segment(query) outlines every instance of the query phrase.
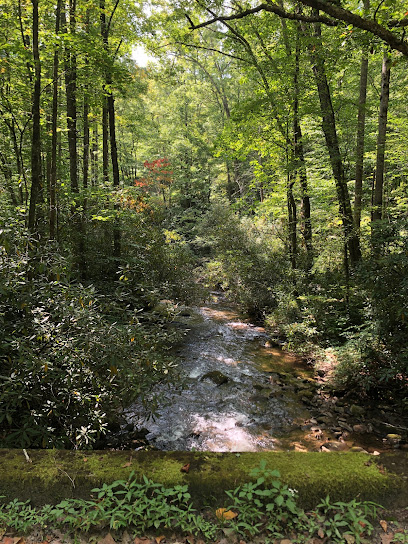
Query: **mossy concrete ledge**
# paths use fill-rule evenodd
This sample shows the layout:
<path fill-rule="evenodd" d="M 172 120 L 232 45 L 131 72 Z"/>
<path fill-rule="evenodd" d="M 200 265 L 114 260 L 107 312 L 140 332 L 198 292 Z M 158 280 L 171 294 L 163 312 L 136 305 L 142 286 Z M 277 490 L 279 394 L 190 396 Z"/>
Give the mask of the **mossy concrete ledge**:
<path fill-rule="evenodd" d="M 171 452 L 153 451 L 138 452 L 124 451 L 99 451 L 29 450 L 28 455 L 32 462 L 28 462 L 22 450 L 10 450 L 2 449 L 0 456 L 0 502 L 7 502 L 15 498 L 23 500 L 30 499 L 33 505 L 54 504 L 66 497 L 89 498 L 91 489 L 119 479 L 126 479 L 133 470 L 139 479 L 143 475 L 169 487 L 180 484 L 188 484 L 193 498 L 201 504 L 219 506 L 228 500 L 223 492 L 250 480 L 249 472 L 265 458 L 268 468 L 279 470 L 283 482 L 298 490 L 300 504 L 307 508 L 315 506 L 317 502 L 328 494 L 334 500 L 346 501 L 356 498 L 375 501 L 386 506 L 406 506 L 408 502 L 408 453 L 383 454 L 377 457 L 361 453 L 336 453 L 267 452 L 257 453 Z M 189 463 L 189 472 L 180 470 Z"/>

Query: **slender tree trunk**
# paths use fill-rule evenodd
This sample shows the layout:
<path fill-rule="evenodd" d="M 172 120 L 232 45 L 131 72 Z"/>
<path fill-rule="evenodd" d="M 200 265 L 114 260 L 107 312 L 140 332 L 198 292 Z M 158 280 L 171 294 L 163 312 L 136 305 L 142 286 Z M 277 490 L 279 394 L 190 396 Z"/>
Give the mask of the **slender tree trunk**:
<path fill-rule="evenodd" d="M 59 62 L 59 54 L 58 45 L 55 45 L 54 59 L 53 64 L 53 92 L 52 107 L 51 130 L 52 134 L 51 149 L 51 160 L 49 206 L 49 235 L 51 240 L 56 240 L 57 215 L 56 189 L 57 187 L 57 148 L 58 140 L 57 136 L 58 104 L 58 84 Z M 62 4 L 62 0 L 57 0 L 56 19 L 56 26 L 55 24 L 56 35 L 58 35 L 60 30 L 60 23 Z"/>
<path fill-rule="evenodd" d="M 326 74 L 324 61 L 322 58 L 322 49 L 320 24 L 314 24 L 315 32 L 315 47 L 311 46 L 309 50 L 312 67 L 317 86 L 322 116 L 322 127 L 329 155 L 335 182 L 340 214 L 342 220 L 345 242 L 348 248 L 351 266 L 354 266 L 361 258 L 361 253 L 358 235 L 354 229 L 354 225 L 349 193 L 345 177 L 336 126 L 335 116 L 329 87 Z"/>
<path fill-rule="evenodd" d="M 102 116 L 102 154 L 103 176 L 104 183 L 109 183 L 109 136 L 108 105 L 106 89 L 104 84 L 103 89 Z M 101 34 L 105 51 L 107 48 L 107 27 L 105 9 L 105 0 L 100 0 L 100 12 Z"/>
<path fill-rule="evenodd" d="M 385 163 L 385 152 L 387 125 L 388 111 L 389 95 L 390 77 L 391 59 L 389 54 L 385 51 L 383 58 L 381 84 L 381 93 L 378 125 L 377 148 L 377 154 L 375 180 L 373 198 L 372 221 L 375 222 L 382 219 L 383 195 Z"/>
<path fill-rule="evenodd" d="M 83 187 L 86 188 L 88 187 L 89 173 L 89 167 L 90 145 L 90 138 L 89 115 L 89 105 L 88 98 L 85 94 L 84 98 L 83 113 L 84 120 L 83 118 Z M 87 92 L 85 88 L 85 93 Z"/>
<path fill-rule="evenodd" d="M 113 180 L 113 187 L 119 187 L 120 183 L 120 179 L 118 161 L 117 143 L 116 136 L 115 110 L 114 103 L 114 98 L 112 92 L 109 92 L 108 99 L 109 127 L 111 157 Z M 109 86 L 112 83 L 111 78 L 109 78 Z"/>
<path fill-rule="evenodd" d="M 42 188 L 41 161 L 41 138 L 40 115 L 41 81 L 41 66 L 39 52 L 39 0 L 32 0 L 33 11 L 32 16 L 32 37 L 33 51 L 34 73 L 34 88 L 32 104 L 32 117 L 33 121 L 31 153 L 31 173 L 32 179 L 30 197 L 28 221 L 28 227 L 31 233 L 36 232 L 38 215 L 37 210 L 37 205 L 40 199 L 40 195 Z"/>
<path fill-rule="evenodd" d="M 92 185 L 94 186 L 98 185 L 99 178 L 98 171 L 98 141 L 99 140 L 98 133 L 98 123 L 96 119 L 93 124 L 92 137 L 92 168 L 91 172 L 92 180 Z"/>
<path fill-rule="evenodd" d="M 306 249 L 306 270 L 310 272 L 313 263 L 312 225 L 311 220 L 311 210 L 306 167 L 304 153 L 302 133 L 299 118 L 299 81 L 300 59 L 300 29 L 298 25 L 297 30 L 295 60 L 294 85 L 293 127 L 294 139 L 294 154 L 296 169 L 296 175 L 299 179 L 300 183 L 302 203 L 302 218 L 303 222 L 302 229 L 302 233 Z"/>
<path fill-rule="evenodd" d="M 110 25 L 112 18 L 119 3 L 119 0 L 116 3 L 109 20 L 109 23 L 106 22 L 106 18 L 104 10 L 105 6 L 105 0 L 100 0 L 101 16 L 101 33 L 106 56 L 106 61 L 107 65 L 105 73 L 105 92 L 106 98 L 104 104 L 104 110 L 106 106 L 106 114 L 104 115 L 103 124 L 109 122 L 109 139 L 111 154 L 111 158 L 113 181 L 113 186 L 118 189 L 120 185 L 120 178 L 118 162 L 118 157 L 116 135 L 115 110 L 113 93 L 111 88 L 112 84 L 112 76 L 109 64 L 109 50 L 108 46 Z M 116 217 L 113 232 L 113 255 L 118 264 L 121 254 L 121 233 L 119 216 Z M 107 155 L 107 146 L 105 150 L 105 138 L 107 138 L 107 134 L 103 133 L 104 142 L 104 176 L 106 181 L 105 172 L 105 151 Z M 115 203 L 115 209 L 119 212 L 119 205 Z M 108 119 L 105 116 L 107 113 Z"/>
<path fill-rule="evenodd" d="M 18 201 L 16 196 L 14 190 L 12 182 L 12 171 L 6 159 L 2 153 L 0 153 L 0 157 L 1 169 L 3 173 L 5 180 L 7 189 L 10 195 L 11 200 L 14 206 L 18 206 Z"/>
<path fill-rule="evenodd" d="M 70 175 L 71 189 L 74 193 L 78 193 L 79 189 L 78 182 L 78 164 L 77 141 L 77 105 L 76 101 L 77 83 L 77 67 L 76 56 L 72 51 L 72 45 L 66 50 L 65 67 L 66 100 L 67 118 L 69 157 Z M 74 36 L 76 32 L 76 0 L 69 0 L 69 27 L 71 36 Z M 63 15 L 65 20 L 65 12 Z"/>
<path fill-rule="evenodd" d="M 362 203 L 363 171 L 364 161 L 365 127 L 366 105 L 368 70 L 368 61 L 369 57 L 367 47 L 364 47 L 361 59 L 359 97 L 356 146 L 356 162 L 355 185 L 354 216 L 354 223 L 356 231 L 359 232 L 360 230 Z M 367 12 L 370 5 L 370 0 L 364 0 L 364 8 Z"/>
<path fill-rule="evenodd" d="M 297 269 L 297 211 L 296 204 L 293 193 L 293 187 L 295 182 L 290 174 L 288 174 L 287 189 L 287 205 L 288 209 L 289 249 L 290 260 L 292 269 Z"/>

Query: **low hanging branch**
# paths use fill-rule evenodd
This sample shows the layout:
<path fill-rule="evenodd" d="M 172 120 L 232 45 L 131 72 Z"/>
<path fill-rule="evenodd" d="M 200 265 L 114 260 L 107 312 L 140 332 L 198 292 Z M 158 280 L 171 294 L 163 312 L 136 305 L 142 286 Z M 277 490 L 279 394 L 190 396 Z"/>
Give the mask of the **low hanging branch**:
<path fill-rule="evenodd" d="M 333 3 L 322 0 L 300 0 L 302 4 L 324 12 L 331 17 L 316 15 L 307 16 L 299 13 L 288 12 L 270 0 L 253 8 L 240 11 L 231 15 L 225 15 L 215 16 L 211 19 L 195 25 L 187 14 L 186 17 L 192 30 L 202 28 L 210 25 L 216 22 L 225 22 L 244 18 L 250 15 L 264 11 L 276 14 L 281 18 L 312 23 L 320 22 L 329 26 L 337 26 L 340 21 L 369 32 L 386 43 L 393 49 L 401 52 L 403 55 L 408 57 L 408 42 L 392 32 L 385 26 L 381 25 L 374 20 L 362 17 Z M 388 28 L 396 28 L 408 26 L 408 20 L 406 17 L 399 21 L 393 20 L 388 23 Z"/>

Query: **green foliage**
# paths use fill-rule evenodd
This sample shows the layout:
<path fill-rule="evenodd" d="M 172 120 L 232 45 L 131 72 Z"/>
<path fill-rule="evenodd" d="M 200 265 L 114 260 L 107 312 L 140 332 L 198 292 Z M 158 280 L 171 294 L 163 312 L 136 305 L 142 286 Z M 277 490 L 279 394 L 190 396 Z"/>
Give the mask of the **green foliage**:
<path fill-rule="evenodd" d="M 165 378 L 174 365 L 174 360 L 165 353 L 176 337 L 176 332 L 166 329 L 166 322 L 173 320 L 173 313 L 162 314 L 146 309 L 141 316 L 145 299 L 153 301 L 170 292 L 169 283 L 174 286 L 178 276 L 175 271 L 166 285 L 165 278 L 157 279 L 159 263 L 149 263 L 150 283 L 140 283 L 144 298 L 128 295 L 123 286 L 124 280 L 109 284 L 112 289 L 111 293 L 72 281 L 69 276 L 70 266 L 66 259 L 53 249 L 36 252 L 24 250 L 23 240 L 3 232 L 0 272 L 2 294 L 0 306 L 0 325 L 3 332 L 0 343 L 0 354 L 2 365 L 0 411 L 1 445 L 8 447 L 90 447 L 107 429 L 108 423 L 117 409 L 125 406 L 151 389 L 152 384 Z M 160 257 L 169 263 L 170 268 L 177 259 L 178 271 L 183 268 L 181 253 L 166 246 Z"/>
<path fill-rule="evenodd" d="M 262 460 L 259 467 L 251 471 L 250 475 L 257 478 L 255 482 L 250 482 L 242 485 L 233 490 L 225 492 L 232 501 L 229 507 L 238 510 L 239 514 L 236 520 L 231 521 L 231 527 L 238 533 L 244 536 L 254 536 L 264 532 L 273 537 L 280 537 L 294 529 L 303 528 L 304 512 L 296 506 L 296 490 L 291 489 L 280 481 L 280 472 L 266 468 L 266 462 Z"/>
<path fill-rule="evenodd" d="M 15 501 L 0 506 L 0 524 L 16 531 L 26 533 L 34 527 L 44 528 L 50 526 L 72 531 L 88 531 L 93 528 L 104 528 L 117 529 L 132 528 L 140 534 L 149 531 L 177 530 L 184 534 L 193 534 L 214 542 L 221 526 L 228 534 L 238 534 L 246 538 L 262 535 L 267 543 L 272 538 L 290 537 L 292 542 L 304 542 L 306 538 L 317 536 L 341 543 L 346 541 L 347 535 L 353 536 L 357 544 L 362 543 L 362 537 L 371 535 L 374 529 L 371 520 L 376 518 L 378 505 L 372 502 L 360 502 L 354 499 L 348 503 L 339 502 L 331 503 L 329 497 L 322 500 L 314 511 L 306 513 L 296 505 L 296 491 L 281 483 L 279 471 L 266 468 L 266 461 L 262 460 L 257 468 L 250 473 L 256 479 L 227 492 L 231 517 L 218 516 L 217 521 L 204 518 L 193 506 L 187 484 L 168 488 L 144 477 L 138 482 L 132 472 L 127 480 L 120 480 L 92 490 L 93 496 L 91 500 L 67 499 L 54 506 L 47 505 L 39 509 L 34 509 L 26 502 Z M 398 542 L 405 542 L 403 533 L 395 533 L 400 535 Z"/>
<path fill-rule="evenodd" d="M 260 225 L 256 226 L 248 219 L 241 219 L 225 207 L 216 206 L 203 218 L 202 235 L 208 238 L 212 245 L 214 260 L 207 264 L 208 281 L 213 285 L 219 286 L 228 293 L 230 297 L 249 313 L 259 317 L 264 315 L 266 309 L 276 306 L 276 286 L 283 281 L 287 268 L 287 263 L 279 247 L 270 242 L 268 229 Z"/>
<path fill-rule="evenodd" d="M 374 529 L 373 524 L 368 520 L 376 517 L 377 509 L 382 507 L 377 504 L 369 501 L 361 502 L 353 500 L 348 503 L 339 502 L 331 503 L 328 496 L 318 504 L 316 510 L 313 514 L 310 530 L 311 534 L 320 532 L 332 542 L 343 543 L 345 540 L 345 535 L 349 535 L 353 536 L 357 544 L 361 543 L 362 536 L 371 535 Z"/>
<path fill-rule="evenodd" d="M 105 484 L 101 487 L 92 490 L 96 497 L 92 500 L 68 499 L 62 501 L 54 507 L 47 505 L 39 510 L 33 509 L 28 502 L 15 501 L 0 507 L 0 523 L 17 531 L 25 532 L 37 525 L 43 526 L 50 525 L 73 531 L 81 530 L 86 532 L 93 527 L 116 529 L 131 527 L 135 530 L 143 533 L 150 530 L 176 529 L 188 534 L 202 535 L 207 538 L 214 538 L 217 529 L 215 525 L 205 520 L 193 507 L 187 485 L 167 488 L 150 480 L 143 475 L 143 482 L 137 482 L 132 472 L 127 480 L 118 480 L 109 485 Z"/>

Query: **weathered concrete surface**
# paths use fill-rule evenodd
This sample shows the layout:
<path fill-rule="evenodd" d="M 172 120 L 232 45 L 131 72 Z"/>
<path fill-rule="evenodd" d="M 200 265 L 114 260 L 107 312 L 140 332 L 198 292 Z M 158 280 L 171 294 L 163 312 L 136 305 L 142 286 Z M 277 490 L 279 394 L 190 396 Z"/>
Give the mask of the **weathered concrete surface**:
<path fill-rule="evenodd" d="M 30 499 L 34 505 L 51 504 L 68 497 L 89 498 L 91 489 L 119 479 L 126 479 L 133 470 L 137 477 L 146 476 L 169 487 L 181 483 L 189 485 L 193 499 L 202 504 L 219 506 L 226 500 L 225 491 L 251 479 L 249 475 L 250 470 L 258 466 L 261 459 L 267 460 L 267 468 L 280 470 L 282 481 L 299 492 L 299 505 L 308 508 L 315 506 L 317 502 L 328 494 L 334 500 L 350 500 L 357 497 L 361 500 L 372 500 L 386 506 L 408 506 L 408 454 L 404 452 L 385 454 L 377 457 L 361 453 L 309 453 L 291 452 L 233 453 L 151 451 L 147 452 L 113 451 L 28 450 L 28 454 L 32 462 L 27 462 L 22 450 L 0 450 L 0 494 L 2 502 L 7 502 L 15 498 Z M 182 466 L 190 464 L 188 473 L 181 471 Z"/>

